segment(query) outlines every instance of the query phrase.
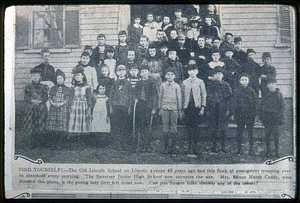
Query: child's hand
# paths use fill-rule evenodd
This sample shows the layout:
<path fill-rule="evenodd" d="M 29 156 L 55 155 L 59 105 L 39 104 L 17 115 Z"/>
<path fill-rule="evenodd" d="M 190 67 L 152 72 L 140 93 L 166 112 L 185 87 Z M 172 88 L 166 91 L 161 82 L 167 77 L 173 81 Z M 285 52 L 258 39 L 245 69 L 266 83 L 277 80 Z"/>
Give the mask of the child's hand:
<path fill-rule="evenodd" d="M 106 123 L 109 123 L 110 118 L 107 116 L 106 119 Z"/>
<path fill-rule="evenodd" d="M 234 116 L 233 114 L 230 118 L 230 120 L 234 121 L 232 120 L 234 120 Z"/>
<path fill-rule="evenodd" d="M 205 115 L 204 114 L 204 107 L 201 107 L 199 114 L 201 116 Z"/>
<path fill-rule="evenodd" d="M 154 115 L 156 113 L 156 109 L 154 108 L 153 107 L 151 114 Z"/>
<path fill-rule="evenodd" d="M 227 110 L 226 113 L 227 118 L 230 114 L 230 111 Z"/>

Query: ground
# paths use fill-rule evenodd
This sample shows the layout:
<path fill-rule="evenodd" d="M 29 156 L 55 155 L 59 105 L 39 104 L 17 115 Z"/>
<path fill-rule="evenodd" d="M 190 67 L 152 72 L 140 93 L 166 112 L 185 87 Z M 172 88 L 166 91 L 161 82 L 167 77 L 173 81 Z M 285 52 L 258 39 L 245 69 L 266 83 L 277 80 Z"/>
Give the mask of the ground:
<path fill-rule="evenodd" d="M 255 155 L 251 156 L 248 155 L 248 151 L 249 147 L 246 133 L 244 133 L 242 145 L 242 155 L 237 155 L 237 149 L 235 137 L 235 128 L 229 128 L 226 144 L 227 153 L 211 153 L 211 140 L 206 128 L 199 128 L 199 143 L 198 145 L 200 153 L 196 158 L 191 158 L 187 156 L 187 137 L 185 127 L 183 126 L 178 127 L 177 148 L 178 153 L 176 156 L 166 155 L 161 153 L 163 149 L 162 129 L 162 125 L 157 125 L 153 130 L 153 138 L 151 143 L 153 150 L 151 153 L 137 153 L 137 154 L 127 151 L 117 151 L 114 144 L 107 145 L 105 141 L 100 142 L 98 146 L 92 146 L 88 145 L 85 149 L 71 149 L 63 147 L 61 150 L 50 150 L 49 148 L 37 149 L 30 149 L 28 144 L 28 135 L 24 134 L 20 127 L 16 127 L 15 148 L 15 155 L 22 155 L 34 160 L 39 158 L 48 163 L 79 163 L 102 164 L 226 164 L 249 163 L 262 163 L 269 159 L 273 160 L 280 157 L 267 157 L 265 155 L 266 150 L 264 139 L 264 128 L 255 128 L 254 133 L 254 149 Z M 291 99 L 286 101 L 285 124 L 280 127 L 280 146 L 279 150 L 281 158 L 293 154 L 293 133 L 292 110 L 293 108 L 292 101 Z M 274 152 L 274 146 L 272 141 L 271 148 Z"/>

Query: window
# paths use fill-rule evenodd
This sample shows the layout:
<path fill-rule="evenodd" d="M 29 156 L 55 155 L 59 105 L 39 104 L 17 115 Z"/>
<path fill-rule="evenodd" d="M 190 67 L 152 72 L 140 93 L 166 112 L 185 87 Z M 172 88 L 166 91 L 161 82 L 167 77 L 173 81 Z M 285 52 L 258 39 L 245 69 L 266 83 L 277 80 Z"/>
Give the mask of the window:
<path fill-rule="evenodd" d="M 16 48 L 25 48 L 40 49 L 44 47 L 53 48 L 66 48 L 77 47 L 80 45 L 79 18 L 79 6 L 46 5 L 48 6 L 40 6 L 32 8 L 23 9 L 27 13 L 23 14 L 20 8 L 16 9 Z M 27 22 L 26 26 L 24 25 L 24 21 Z M 29 19 L 33 19 L 30 24 Z M 29 9 L 32 11 L 29 15 Z"/>
<path fill-rule="evenodd" d="M 279 44 L 285 46 L 291 46 L 291 35 L 292 31 L 291 28 L 291 7 L 287 5 L 279 5 L 278 8 L 278 35 L 277 44 Z"/>

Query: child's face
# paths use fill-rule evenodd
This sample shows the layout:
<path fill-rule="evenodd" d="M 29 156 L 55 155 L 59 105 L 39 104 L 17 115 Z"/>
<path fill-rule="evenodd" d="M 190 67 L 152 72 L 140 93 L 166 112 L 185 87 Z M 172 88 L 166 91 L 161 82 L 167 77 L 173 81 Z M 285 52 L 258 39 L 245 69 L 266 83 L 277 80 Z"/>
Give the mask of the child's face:
<path fill-rule="evenodd" d="M 147 39 L 145 38 L 141 38 L 140 41 L 140 45 L 144 47 L 148 46 L 147 45 Z"/>
<path fill-rule="evenodd" d="M 193 32 L 194 31 L 190 30 L 188 31 L 187 31 L 186 35 L 188 36 L 185 36 L 189 39 L 193 39 L 194 35 L 193 37 Z"/>
<path fill-rule="evenodd" d="M 217 51 L 216 53 L 212 53 L 212 57 L 213 61 L 216 61 L 214 62 L 219 61 L 220 57 L 220 55 Z"/>
<path fill-rule="evenodd" d="M 175 74 L 172 72 L 167 72 L 165 76 L 165 78 L 166 78 L 168 82 L 170 82 L 174 81 L 175 77 Z"/>
<path fill-rule="evenodd" d="M 254 60 L 255 54 L 254 52 L 250 52 L 249 54 L 248 52 L 248 57 L 252 59 L 253 60 Z"/>
<path fill-rule="evenodd" d="M 119 78 L 124 78 L 126 74 L 126 70 L 122 69 L 120 71 L 119 69 L 116 73 Z"/>
<path fill-rule="evenodd" d="M 150 15 L 147 15 L 147 18 L 148 22 L 152 22 L 153 20 L 154 19 L 152 14 L 148 14 Z"/>
<path fill-rule="evenodd" d="M 125 42 L 127 38 L 125 34 L 121 34 L 123 35 L 119 35 L 119 39 L 121 43 L 124 43 Z"/>
<path fill-rule="evenodd" d="M 97 40 L 99 46 L 101 46 L 105 45 L 105 41 L 106 41 L 104 37 L 99 37 Z"/>
<path fill-rule="evenodd" d="M 182 39 L 178 39 L 178 43 L 180 46 L 184 46 L 185 40 L 186 39 L 180 38 Z"/>
<path fill-rule="evenodd" d="M 175 61 L 177 56 L 177 55 L 176 51 L 169 51 L 168 58 L 173 61 Z"/>
<path fill-rule="evenodd" d="M 140 24 L 141 20 L 140 18 L 135 18 L 134 22 L 136 23 L 134 24 Z"/>
<path fill-rule="evenodd" d="M 56 79 L 57 79 L 57 83 L 58 85 L 62 85 L 64 82 L 64 78 L 60 75 L 58 75 Z"/>
<path fill-rule="evenodd" d="M 205 18 L 205 23 L 210 26 L 211 26 L 212 21 L 211 18 Z"/>
<path fill-rule="evenodd" d="M 276 83 L 269 83 L 268 82 L 267 87 L 269 90 L 269 91 L 274 92 L 275 91 L 277 86 Z"/>
<path fill-rule="evenodd" d="M 107 54 L 107 58 L 112 59 L 114 55 L 114 52 L 112 52 L 108 51 Z"/>
<path fill-rule="evenodd" d="M 142 69 L 140 73 L 140 74 L 143 79 L 147 79 L 149 76 L 149 70 L 145 69 Z"/>
<path fill-rule="evenodd" d="M 214 5 L 210 4 L 208 6 L 208 11 L 213 12 L 214 12 L 215 8 Z"/>
<path fill-rule="evenodd" d="M 105 87 L 100 85 L 98 88 L 98 92 L 100 95 L 104 95 L 105 93 Z"/>
<path fill-rule="evenodd" d="M 164 25 L 165 24 L 169 24 L 170 22 L 170 18 L 166 16 L 165 16 L 163 20 Z"/>
<path fill-rule="evenodd" d="M 137 76 L 139 72 L 139 70 L 135 68 L 131 68 L 129 72 L 132 77 L 137 77 Z"/>
<path fill-rule="evenodd" d="M 44 63 L 48 63 L 50 58 L 50 52 L 44 52 L 42 56 L 43 60 Z"/>
<path fill-rule="evenodd" d="M 220 47 L 220 40 L 214 40 L 214 46 L 218 48 Z"/>
<path fill-rule="evenodd" d="M 196 69 L 192 69 L 194 70 L 189 70 L 188 73 L 191 78 L 195 78 L 197 76 L 198 72 L 198 70 Z"/>
<path fill-rule="evenodd" d="M 175 17 L 178 18 L 180 18 L 182 14 L 182 12 L 180 11 L 176 11 L 175 13 Z"/>
<path fill-rule="evenodd" d="M 194 21 L 196 22 L 192 22 L 191 26 L 194 28 L 197 28 L 198 26 L 198 22 Z"/>
<path fill-rule="evenodd" d="M 206 38 L 206 44 L 207 44 L 211 45 L 212 41 L 212 38 Z"/>
<path fill-rule="evenodd" d="M 82 65 L 87 65 L 90 61 L 90 57 L 88 56 L 83 56 L 82 55 L 81 60 Z"/>
<path fill-rule="evenodd" d="M 205 43 L 205 39 L 203 38 L 198 38 L 198 42 L 197 40 L 199 46 L 202 47 L 204 47 Z"/>
<path fill-rule="evenodd" d="M 218 81 L 221 81 L 223 78 L 223 73 L 222 72 L 218 72 L 214 74 L 214 79 Z"/>
<path fill-rule="evenodd" d="M 32 75 L 31 73 L 31 78 L 34 83 L 38 83 L 40 81 L 41 75 L 38 73 L 33 73 Z"/>
<path fill-rule="evenodd" d="M 107 77 L 108 77 L 109 73 L 109 68 L 107 67 L 103 67 L 102 66 L 101 71 L 102 76 Z"/>
<path fill-rule="evenodd" d="M 196 61 L 192 59 L 193 60 L 189 60 L 188 64 L 191 65 L 195 65 L 196 63 Z"/>
<path fill-rule="evenodd" d="M 75 80 L 78 82 L 82 82 L 83 81 L 83 77 L 84 77 L 82 73 L 76 73 L 75 76 Z"/>
<path fill-rule="evenodd" d="M 157 36 L 158 41 L 159 40 L 163 40 L 164 36 L 164 32 L 162 31 L 158 31 L 156 36 Z"/>
<path fill-rule="evenodd" d="M 156 14 L 155 19 L 157 22 L 161 22 L 161 15 L 157 15 Z"/>
<path fill-rule="evenodd" d="M 271 63 L 271 58 L 270 57 L 266 57 L 263 61 L 264 64 L 266 65 L 270 65 Z"/>
<path fill-rule="evenodd" d="M 233 54 L 233 52 L 231 51 L 226 51 L 225 55 L 230 59 L 232 58 Z"/>
<path fill-rule="evenodd" d="M 155 48 L 151 48 L 148 50 L 149 52 L 150 57 L 155 57 L 156 53 L 156 49 Z"/>
<path fill-rule="evenodd" d="M 160 50 L 161 52 L 162 53 L 165 55 L 167 54 L 168 48 L 169 47 L 164 46 L 163 47 L 162 46 Z"/>
<path fill-rule="evenodd" d="M 127 59 L 130 61 L 134 61 L 135 57 L 135 52 L 133 51 L 128 51 Z"/>
<path fill-rule="evenodd" d="M 176 39 L 177 37 L 177 31 L 176 30 L 172 30 L 170 33 L 171 40 L 172 39 Z"/>
<path fill-rule="evenodd" d="M 241 86 L 246 87 L 248 86 L 249 82 L 249 78 L 247 77 L 241 77 L 239 83 L 240 81 Z"/>
<path fill-rule="evenodd" d="M 242 47 L 242 42 L 240 41 L 241 42 L 236 42 L 234 45 L 235 49 L 238 51 L 240 51 Z"/>
<path fill-rule="evenodd" d="M 228 35 L 226 36 L 226 40 L 228 43 L 232 43 L 233 39 L 234 38 L 230 35 Z"/>

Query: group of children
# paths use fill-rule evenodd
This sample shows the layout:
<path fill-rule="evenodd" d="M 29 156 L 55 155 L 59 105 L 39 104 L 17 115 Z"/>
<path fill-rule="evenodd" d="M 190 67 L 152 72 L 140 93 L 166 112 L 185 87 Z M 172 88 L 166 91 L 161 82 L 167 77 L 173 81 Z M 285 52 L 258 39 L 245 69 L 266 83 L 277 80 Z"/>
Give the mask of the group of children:
<path fill-rule="evenodd" d="M 25 99 L 27 103 L 25 127 L 32 133 L 33 148 L 42 135 L 46 137 L 45 130 L 49 132 L 51 137 L 57 134 L 60 139 L 77 139 L 81 147 L 93 137 L 100 137 L 111 132 L 116 139 L 117 148 L 121 150 L 144 151 L 148 152 L 152 150 L 151 144 L 153 117 L 156 113 L 162 117 L 164 153 L 171 154 L 177 153 L 175 149 L 178 119 L 184 118 L 188 135 L 189 153 L 200 154 L 197 146 L 198 138 L 198 127 L 200 122 L 207 121 L 211 133 L 212 141 L 211 152 L 218 152 L 217 142 L 221 141 L 221 151 L 226 152 L 226 137 L 229 119 L 235 120 L 237 124 L 237 153 L 242 154 L 242 135 L 246 125 L 249 141 L 249 154 L 254 155 L 253 142 L 253 131 L 255 120 L 259 114 L 266 130 L 266 137 L 267 155 L 271 156 L 270 143 L 273 134 L 275 146 L 275 155 L 279 157 L 278 144 L 279 140 L 278 127 L 283 123 L 284 103 L 283 96 L 276 87 L 276 70 L 271 64 L 271 54 L 265 51 L 262 56 L 263 67 L 254 61 L 255 51 L 249 48 L 246 53 L 242 49 L 242 37 L 233 38 L 233 34 L 227 32 L 223 43 L 219 37 L 220 20 L 215 12 L 215 5 L 208 6 L 210 13 L 204 18 L 206 24 L 200 23 L 200 18 L 196 16 L 189 20 L 183 17 L 180 10 L 175 10 L 175 19 L 172 25 L 169 16 L 163 16 L 163 22 L 155 21 L 152 13 L 147 14 L 147 22 L 144 26 L 140 25 L 140 17 L 135 18 L 129 30 L 129 38 L 126 31 L 119 31 L 119 44 L 115 47 L 107 45 L 105 34 L 100 34 L 97 38 L 98 46 L 94 49 L 90 46 L 86 46 L 79 62 L 72 72 L 73 76 L 71 89 L 64 84 L 65 74 L 59 69 L 52 73 L 51 80 L 55 85 L 49 90 L 47 85 L 41 84 L 41 80 L 50 80 L 42 76 L 49 70 L 53 71 L 48 62 L 41 67 L 37 66 L 30 71 L 32 75 L 32 84 L 25 86 Z M 47 100 L 50 104 L 49 112 L 46 105 Z M 261 102 L 257 99 L 261 91 Z"/>

